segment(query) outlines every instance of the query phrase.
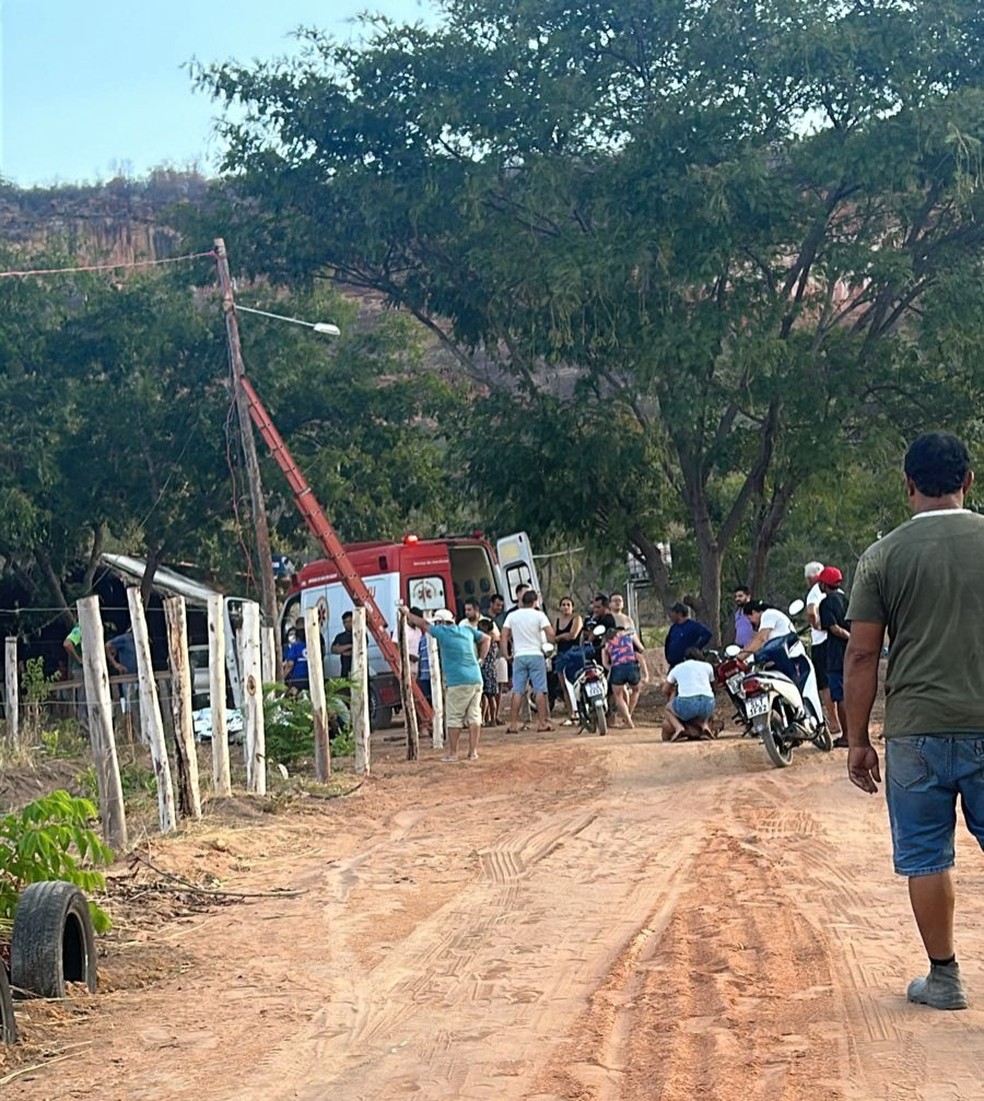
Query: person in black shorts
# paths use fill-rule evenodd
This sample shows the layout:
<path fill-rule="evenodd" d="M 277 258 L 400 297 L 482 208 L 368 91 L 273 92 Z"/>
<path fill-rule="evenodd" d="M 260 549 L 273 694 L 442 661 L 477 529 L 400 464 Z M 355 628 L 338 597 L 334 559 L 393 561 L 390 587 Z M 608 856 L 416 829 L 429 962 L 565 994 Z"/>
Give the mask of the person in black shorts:
<path fill-rule="evenodd" d="M 826 566 L 817 577 L 817 581 L 825 595 L 819 606 L 819 617 L 822 628 L 827 632 L 827 639 L 823 648 L 826 655 L 826 677 L 832 704 L 836 711 L 841 734 L 834 742 L 835 747 L 848 748 L 846 733 L 846 717 L 844 701 L 844 657 L 850 634 L 846 616 L 847 608 L 846 594 L 839 588 L 844 576 L 836 566 Z"/>

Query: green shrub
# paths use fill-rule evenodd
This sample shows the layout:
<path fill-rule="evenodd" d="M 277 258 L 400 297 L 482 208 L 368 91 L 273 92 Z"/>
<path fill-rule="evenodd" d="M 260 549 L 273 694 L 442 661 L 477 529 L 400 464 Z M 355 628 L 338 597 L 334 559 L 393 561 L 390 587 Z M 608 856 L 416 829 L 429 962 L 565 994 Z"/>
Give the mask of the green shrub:
<path fill-rule="evenodd" d="M 307 692 L 296 693 L 282 684 L 269 684 L 264 686 L 264 722 L 267 760 L 290 766 L 300 760 L 312 757 L 314 749 L 314 723 L 311 702 Z M 329 678 L 325 684 L 326 700 L 329 726 L 333 733 L 341 730 L 349 723 L 349 714 L 345 693 L 352 688 L 349 678 Z M 338 737 L 338 733 L 333 741 L 333 749 Z"/>
<path fill-rule="evenodd" d="M 88 799 L 74 797 L 64 790 L 57 790 L 0 819 L 0 924 L 11 924 L 20 892 L 27 884 L 49 880 L 65 880 L 88 892 L 104 890 L 105 877 L 94 867 L 112 862 L 113 854 L 89 825 L 97 816 L 96 806 Z M 97 932 L 106 932 L 110 927 L 109 917 L 101 907 L 90 901 L 89 906 Z"/>

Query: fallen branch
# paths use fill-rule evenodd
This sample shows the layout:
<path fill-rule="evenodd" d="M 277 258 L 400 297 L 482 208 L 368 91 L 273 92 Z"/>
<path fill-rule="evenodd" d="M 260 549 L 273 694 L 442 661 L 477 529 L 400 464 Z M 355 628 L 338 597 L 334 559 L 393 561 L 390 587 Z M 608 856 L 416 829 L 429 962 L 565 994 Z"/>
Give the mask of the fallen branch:
<path fill-rule="evenodd" d="M 280 888 L 269 891 L 243 891 L 199 886 L 182 877 L 169 872 L 157 866 L 137 852 L 130 853 L 130 858 L 143 864 L 158 875 L 175 883 L 174 887 L 159 884 L 151 889 L 170 891 L 176 893 L 192 893 L 210 897 L 257 898 L 280 898 L 295 897 L 305 894 L 305 890 Z"/>
<path fill-rule="evenodd" d="M 23 1075 L 33 1071 L 42 1070 L 54 1064 L 65 1060 L 71 1057 L 72 1052 L 66 1052 L 40 1063 L 20 1068 L 8 1074 L 0 1079 L 0 1086 L 4 1085 Z"/>

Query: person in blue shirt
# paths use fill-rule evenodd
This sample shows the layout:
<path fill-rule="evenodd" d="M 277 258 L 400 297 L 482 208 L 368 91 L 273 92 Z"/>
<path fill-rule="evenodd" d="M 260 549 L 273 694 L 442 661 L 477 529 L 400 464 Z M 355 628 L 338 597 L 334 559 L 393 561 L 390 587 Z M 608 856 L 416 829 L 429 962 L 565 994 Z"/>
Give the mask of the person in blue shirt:
<path fill-rule="evenodd" d="M 692 648 L 703 650 L 712 637 L 712 632 L 708 627 L 696 620 L 690 618 L 690 608 L 679 601 L 670 608 L 671 625 L 664 644 L 664 652 L 669 670 L 685 660 L 687 650 Z"/>
<path fill-rule="evenodd" d="M 481 700 L 483 681 L 480 664 L 488 652 L 492 637 L 469 626 L 456 625 L 453 613 L 448 609 L 441 609 L 433 613 L 431 621 L 415 615 L 402 605 L 398 611 L 407 618 L 409 624 L 434 637 L 439 652 L 442 677 L 446 687 L 445 700 L 445 712 L 448 729 L 448 753 L 442 760 L 451 762 L 457 760 L 461 729 L 467 726 L 469 733 L 468 760 L 478 759 L 477 747 L 481 729 Z"/>
<path fill-rule="evenodd" d="M 295 626 L 295 641 L 288 646 L 283 657 L 283 670 L 284 680 L 287 687 L 297 691 L 306 690 L 309 686 L 309 674 L 306 639 L 305 624 L 303 619 L 297 619 Z"/>

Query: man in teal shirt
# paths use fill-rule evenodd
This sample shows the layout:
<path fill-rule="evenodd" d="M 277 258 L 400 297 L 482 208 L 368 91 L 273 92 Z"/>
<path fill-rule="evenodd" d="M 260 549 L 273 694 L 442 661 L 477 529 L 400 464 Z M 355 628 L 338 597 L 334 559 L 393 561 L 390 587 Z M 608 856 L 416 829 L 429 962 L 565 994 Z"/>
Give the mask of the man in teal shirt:
<path fill-rule="evenodd" d="M 482 677 L 480 663 L 487 653 L 492 640 L 489 636 L 467 625 L 456 626 L 453 613 L 447 609 L 441 609 L 434 613 L 431 621 L 413 614 L 407 608 L 400 606 L 400 614 L 406 617 L 409 624 L 433 635 L 439 651 L 442 676 L 446 687 L 445 712 L 448 729 L 449 752 L 442 760 L 450 762 L 457 761 L 461 728 L 467 726 L 469 732 L 468 760 L 476 760 L 481 726 L 481 707 Z M 432 693 L 440 690 L 439 684 L 432 684 Z"/>

